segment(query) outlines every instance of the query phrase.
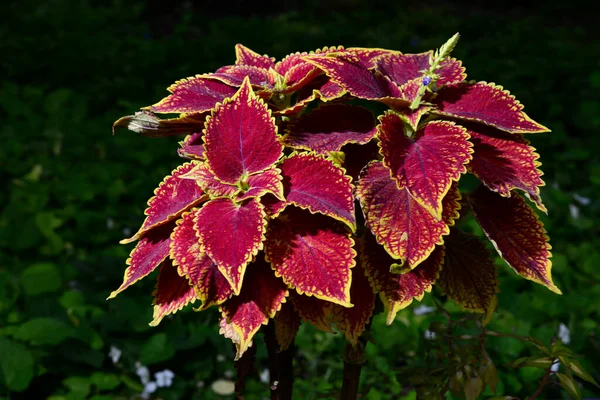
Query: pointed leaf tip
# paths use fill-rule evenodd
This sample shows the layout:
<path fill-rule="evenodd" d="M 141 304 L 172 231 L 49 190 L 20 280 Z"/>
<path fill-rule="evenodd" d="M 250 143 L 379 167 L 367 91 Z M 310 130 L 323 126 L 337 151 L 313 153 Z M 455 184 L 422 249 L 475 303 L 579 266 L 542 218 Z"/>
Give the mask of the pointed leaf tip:
<path fill-rule="evenodd" d="M 453 181 L 457 181 L 462 173 L 466 172 L 466 164 L 471 160 L 472 144 L 468 141 L 469 135 L 465 128 L 448 121 L 434 121 L 427 124 L 412 137 L 406 135 L 403 121 L 396 113 L 388 112 L 381 118 L 381 123 L 378 128 L 379 132 L 380 144 L 384 165 L 389 168 L 391 176 L 396 182 L 399 189 L 406 189 L 415 200 L 433 214 L 437 219 L 441 219 L 442 207 L 442 199 L 448 191 Z"/>
<path fill-rule="evenodd" d="M 443 242 L 442 236 L 449 233 L 449 229 L 444 220 L 435 218 L 430 212 L 415 201 L 406 189 L 398 189 L 396 183 L 389 175 L 389 171 L 380 161 L 370 163 L 364 170 L 357 185 L 356 193 L 366 218 L 366 224 L 375 236 L 377 240 L 394 259 L 399 260 L 402 265 L 406 264 L 406 269 L 413 269 L 428 257 L 437 245 Z"/>
<path fill-rule="evenodd" d="M 235 294 L 239 294 L 247 265 L 263 246 L 265 227 L 265 215 L 264 208 L 255 198 L 239 205 L 227 198 L 217 198 L 206 203 L 197 214 L 195 221 L 195 230 L 202 243 L 204 250 L 217 265 L 233 289 Z"/>
<path fill-rule="evenodd" d="M 319 213 L 329 216 L 346 224 L 354 231 L 356 230 L 356 221 L 354 209 L 353 188 L 351 182 L 352 178 L 344 174 L 345 170 L 337 166 L 330 160 L 320 155 L 305 153 L 294 154 L 283 161 L 279 166 L 282 172 L 284 183 L 284 191 L 287 204 L 291 204 L 308 210 L 312 213 Z"/>
<path fill-rule="evenodd" d="M 534 133 L 549 132 L 548 128 L 532 120 L 523 110 L 524 106 L 512 95 L 501 86 L 485 82 L 464 82 L 457 85 L 451 85 L 441 88 L 433 101 L 438 107 L 433 112 L 447 117 L 473 121 L 485 124 L 510 133 Z"/>
<path fill-rule="evenodd" d="M 345 306 L 350 306 L 350 291 L 351 277 L 350 270 L 355 264 L 356 253 L 353 248 L 354 242 L 349 232 L 337 222 L 325 216 L 310 213 L 294 207 L 289 207 L 281 218 L 270 221 L 266 236 L 265 249 L 266 260 L 271 264 L 277 276 L 281 276 L 288 286 L 295 288 L 298 293 L 307 295 Z"/>
<path fill-rule="evenodd" d="M 231 99 L 218 106 L 206 123 L 205 136 L 205 154 L 210 168 L 218 179 L 225 183 L 235 184 L 249 175 L 266 170 L 270 167 L 280 158 L 283 148 L 277 137 L 277 128 L 269 110 L 264 102 L 256 96 L 251 87 L 247 76 L 241 87 Z"/>
<path fill-rule="evenodd" d="M 467 198 L 476 219 L 500 256 L 520 275 L 524 278 L 541 284 L 557 294 L 563 294 L 552 281 L 551 266 L 551 258 L 549 239 L 545 229 L 532 208 L 518 194 L 513 192 L 509 198 L 503 197 L 496 193 L 491 191 L 482 185 L 470 194 Z"/>

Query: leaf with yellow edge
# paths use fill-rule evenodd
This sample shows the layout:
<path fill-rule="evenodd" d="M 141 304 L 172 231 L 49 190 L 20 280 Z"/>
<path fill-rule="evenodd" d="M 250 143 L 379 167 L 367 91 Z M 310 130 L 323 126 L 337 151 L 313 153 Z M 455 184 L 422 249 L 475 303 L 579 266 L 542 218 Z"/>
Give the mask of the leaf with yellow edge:
<path fill-rule="evenodd" d="M 355 264 L 356 253 L 353 248 L 354 243 L 350 233 L 334 220 L 323 215 L 313 214 L 295 207 L 288 207 L 285 213 L 278 218 L 269 222 L 265 245 L 266 260 L 271 263 L 276 274 L 281 277 L 291 287 L 295 288 L 297 292 L 346 306 L 350 306 L 350 294 L 351 274 L 350 270 Z"/>
<path fill-rule="evenodd" d="M 482 124 L 468 123 L 463 125 L 471 136 L 471 141 L 474 146 L 473 158 L 467 167 L 473 173 L 491 190 L 496 192 L 505 197 L 511 197 L 511 190 L 516 189 L 522 190 L 529 199 L 535 202 L 536 206 L 543 212 L 547 212 L 540 196 L 540 187 L 546 185 L 541 178 L 543 172 L 537 168 L 542 164 L 538 160 L 539 156 L 528 140 L 520 134 L 510 134 Z"/>
<path fill-rule="evenodd" d="M 174 264 L 177 268 L 179 275 L 186 277 L 195 290 L 198 298 L 202 301 L 201 310 L 205 309 L 211 306 L 220 304 L 232 296 L 233 292 L 231 286 L 227 280 L 219 270 L 218 266 L 204 251 L 194 228 L 194 220 L 200 210 L 196 209 L 188 213 L 184 213 L 178 221 L 176 227 L 171 235 L 170 254 Z"/>
<path fill-rule="evenodd" d="M 337 323 L 337 327 L 339 331 L 343 332 L 347 340 L 354 345 L 356 345 L 360 336 L 364 331 L 372 316 L 375 305 L 375 295 L 362 266 L 358 266 L 352 269 L 352 283 L 350 291 L 350 296 L 354 306 L 349 308 L 335 305 L 333 312 L 333 322 Z"/>
<path fill-rule="evenodd" d="M 238 205 L 228 198 L 217 198 L 208 202 L 199 210 L 194 221 L 194 227 L 206 253 L 217 264 L 220 271 L 231 285 L 235 294 L 240 293 L 243 278 L 247 265 L 263 246 L 265 227 L 265 215 L 264 208 L 255 198 Z"/>
<path fill-rule="evenodd" d="M 443 246 L 437 246 L 427 259 L 414 269 L 403 274 L 398 274 L 390 272 L 391 265 L 395 262 L 377 242 L 372 234 L 366 233 L 362 241 L 363 262 L 365 273 L 375 292 L 379 293 L 385 308 L 387 325 L 391 324 L 395 319 L 397 312 L 409 306 L 415 299 L 420 301 L 426 292 L 430 292 L 432 286 L 436 281 L 442 267 L 444 254 Z"/>
<path fill-rule="evenodd" d="M 179 275 L 176 267 L 172 264 L 171 260 L 167 258 L 163 263 L 160 270 L 156 288 L 154 294 L 154 310 L 153 319 L 149 326 L 157 326 L 165 316 L 176 312 L 190 303 L 194 303 L 196 299 L 196 293 L 194 289 L 186 278 Z"/>
<path fill-rule="evenodd" d="M 211 117 L 207 120 L 204 139 L 205 143 L 205 154 L 210 168 L 214 173 L 217 179 L 227 184 L 236 184 L 250 175 L 270 168 L 281 156 L 283 147 L 277 137 L 277 127 L 265 103 L 254 94 L 247 78 L 244 84 L 233 97 L 217 107 Z"/>
<path fill-rule="evenodd" d="M 245 46 L 241 44 L 236 44 L 235 48 L 236 58 L 236 65 L 247 65 L 267 69 L 275 67 L 275 59 L 266 55 L 261 55 L 257 53 Z"/>
<path fill-rule="evenodd" d="M 231 298 L 221 305 L 222 314 L 226 319 L 239 339 L 239 343 L 234 342 L 238 350 L 238 356 L 242 355 L 249 346 L 254 336 L 261 326 L 267 324 L 269 319 L 274 317 L 284 302 L 288 292 L 287 287 L 281 279 L 276 277 L 269 266 L 261 256 L 255 262 L 249 265 L 240 294 Z"/>
<path fill-rule="evenodd" d="M 174 221 L 166 224 L 159 226 L 143 234 L 140 240 L 130 254 L 126 262 L 128 266 L 125 272 L 123 282 L 119 288 L 111 293 L 108 299 L 114 298 L 118 294 L 133 284 L 149 274 L 169 256 L 169 248 L 171 240 L 170 236 L 175 226 Z"/>
<path fill-rule="evenodd" d="M 547 128 L 531 119 L 523 110 L 523 105 L 501 86 L 485 82 L 467 82 L 457 85 L 447 86 L 439 90 L 438 94 L 433 101 L 437 107 L 435 113 L 448 117 L 473 121 L 485 124 L 510 133 L 532 133 L 549 132 Z"/>
<path fill-rule="evenodd" d="M 237 89 L 225 83 L 199 75 L 180 80 L 171 85 L 168 89 L 172 94 L 163 99 L 159 102 L 145 109 L 158 113 L 203 113 L 212 110 L 216 104 L 235 94 Z"/>
<path fill-rule="evenodd" d="M 393 258 L 400 261 L 401 266 L 405 269 L 413 269 L 429 256 L 437 244 L 443 243 L 442 236 L 449 233 L 449 228 L 443 220 L 437 220 L 432 214 L 413 199 L 405 189 L 398 189 L 396 183 L 389 175 L 389 171 L 380 161 L 373 161 L 363 171 L 357 185 L 356 194 L 360 202 L 364 213 L 367 226 L 375 236 L 377 240 Z"/>
<path fill-rule="evenodd" d="M 481 185 L 467 197 L 476 219 L 500 256 L 520 275 L 525 278 L 541 284 L 556 293 L 561 294 L 560 289 L 552 282 L 550 252 L 551 246 L 545 229 L 532 208 L 517 194 L 513 192 L 510 198 L 503 197 Z"/>
<path fill-rule="evenodd" d="M 487 313 L 494 304 L 494 298 L 498 289 L 498 283 L 496 275 L 496 267 L 485 245 L 476 237 L 453 228 L 450 235 L 445 238 L 445 257 L 444 266 L 436 285 L 447 295 L 458 304 L 470 311 Z"/>
<path fill-rule="evenodd" d="M 330 160 L 321 155 L 306 153 L 292 155 L 281 162 L 278 167 L 281 169 L 284 183 L 284 194 L 287 204 L 291 204 L 308 210 L 312 213 L 319 213 L 329 216 L 346 224 L 354 231 L 356 227 L 356 221 L 354 209 L 353 188 L 350 177 L 345 174 L 345 170 L 337 166 Z"/>
<path fill-rule="evenodd" d="M 468 140 L 470 136 L 464 128 L 451 122 L 443 121 L 434 121 L 427 124 L 412 137 L 406 135 L 404 124 L 399 116 L 392 112 L 387 112 L 384 116 L 380 117 L 381 123 L 378 128 L 379 132 L 380 144 L 384 165 L 389 168 L 392 177 L 397 183 L 398 189 L 406 188 L 413 198 L 430 211 L 437 219 L 441 218 L 442 206 L 442 199 L 449 189 L 453 181 L 457 181 L 462 173 L 466 172 L 466 165 L 471 159 L 472 145 Z"/>
<path fill-rule="evenodd" d="M 172 174 L 166 177 L 154 191 L 154 195 L 148 202 L 149 207 L 145 210 L 146 218 L 141 227 L 135 235 L 128 239 L 124 239 L 119 243 L 126 244 L 138 240 L 141 235 L 150 230 L 158 226 L 173 220 L 186 210 L 208 199 L 202 190 L 194 181 L 181 178 L 195 167 L 193 163 L 185 163 L 172 172 Z"/>
<path fill-rule="evenodd" d="M 279 346 L 279 351 L 286 351 L 294 341 L 300 326 L 301 322 L 300 316 L 293 306 L 292 302 L 285 302 L 282 306 L 280 311 L 275 315 L 275 334 L 277 342 Z"/>
<path fill-rule="evenodd" d="M 311 296 L 305 296 L 292 292 L 290 297 L 295 309 L 303 320 L 310 323 L 321 331 L 333 333 L 331 325 L 334 304 L 330 302 Z"/>

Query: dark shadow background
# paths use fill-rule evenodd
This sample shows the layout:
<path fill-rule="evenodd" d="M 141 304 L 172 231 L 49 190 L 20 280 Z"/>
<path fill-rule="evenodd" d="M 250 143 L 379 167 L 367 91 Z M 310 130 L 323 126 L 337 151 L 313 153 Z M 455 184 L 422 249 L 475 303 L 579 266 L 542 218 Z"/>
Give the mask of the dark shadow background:
<path fill-rule="evenodd" d="M 130 247 L 117 245 L 142 223 L 145 203 L 160 180 L 179 164 L 176 139 L 147 139 L 125 131 L 111 137 L 111 122 L 165 97 L 166 87 L 179 78 L 212 71 L 235 60 L 234 46 L 237 42 L 280 59 L 288 53 L 335 45 L 390 48 L 412 53 L 436 48 L 457 31 L 463 35 L 454 55 L 463 61 L 470 79 L 500 83 L 520 100 L 531 117 L 552 129 L 552 133 L 528 136 L 539 151 L 547 184 L 542 193 L 550 215 L 542 217 L 552 239 L 555 281 L 565 294 L 559 297 L 502 267 L 499 311 L 492 324 L 496 330 L 534 336 L 547 343 L 563 323 L 570 331 L 570 347 L 583 356 L 583 365 L 600 381 L 599 311 L 600 307 L 600 200 L 600 132 L 600 37 L 595 13 L 576 2 L 550 1 L 534 5 L 456 1 L 411 2 L 370 0 L 300 1 L 125 1 L 10 1 L 3 8 L 0 29 L 0 314 L 0 399 L 128 399 L 145 390 L 135 368 L 146 365 L 152 374 L 169 368 L 175 374 L 172 385 L 158 389 L 154 398 L 191 399 L 229 398 L 215 394 L 210 384 L 219 379 L 230 379 L 233 369 L 231 344 L 217 334 L 216 313 L 181 312 L 150 329 L 152 277 L 108 302 L 104 300 L 120 283 Z M 376 321 L 375 334 L 378 344 L 369 348 L 369 368 L 362 377 L 370 399 L 413 398 L 412 388 L 395 377 L 398 367 L 423 359 L 427 347 L 422 334 L 436 316 L 415 316 L 409 308 L 391 328 Z M 339 387 L 342 373 L 339 356 L 344 341 L 303 327 L 298 339 L 297 398 L 312 398 Z M 498 394 L 523 397 L 534 392 L 541 374 L 535 369 L 512 370 L 503 365 L 532 351 L 520 343 L 498 341 L 489 343 L 489 350 L 502 375 Z M 256 398 L 266 395 L 267 387 L 256 377 L 248 383 L 249 393 Z M 546 398 L 567 398 L 556 388 L 550 387 Z M 586 383 L 584 393 L 590 398 L 600 394 Z M 122 353 L 115 363 L 109 354 L 113 347 Z M 265 354 L 259 347 L 258 357 L 263 366 Z"/>

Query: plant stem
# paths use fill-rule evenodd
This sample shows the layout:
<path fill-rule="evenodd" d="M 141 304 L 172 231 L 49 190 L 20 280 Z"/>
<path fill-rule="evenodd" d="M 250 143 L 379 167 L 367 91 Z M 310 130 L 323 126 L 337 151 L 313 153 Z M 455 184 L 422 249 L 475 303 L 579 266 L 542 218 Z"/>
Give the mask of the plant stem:
<path fill-rule="evenodd" d="M 264 338 L 268 354 L 268 363 L 269 367 L 271 400 L 292 400 L 293 383 L 294 379 L 293 372 L 293 362 L 294 348 L 292 343 L 285 351 L 279 351 L 279 345 L 276 338 L 274 324 L 272 323 L 263 328 L 265 329 Z"/>
<path fill-rule="evenodd" d="M 264 340 L 266 345 L 268 356 L 268 362 L 270 385 L 270 396 L 271 400 L 281 400 L 280 393 L 281 391 L 279 385 L 280 380 L 279 376 L 278 349 L 278 345 L 275 334 L 274 321 L 271 323 L 264 327 Z"/>
<path fill-rule="evenodd" d="M 529 400 L 533 400 L 537 398 L 540 395 L 547 383 L 551 372 L 551 368 L 546 368 L 545 371 L 544 375 L 537 389 L 529 399 Z"/>
<path fill-rule="evenodd" d="M 362 335 L 355 347 L 351 343 L 347 343 L 344 352 L 344 363 L 343 380 L 340 399 L 343 400 L 353 400 L 357 399 L 359 389 L 360 377 L 362 366 L 365 362 L 365 347 L 367 343 L 366 338 L 363 342 Z"/>
<path fill-rule="evenodd" d="M 293 360 L 295 352 L 295 346 L 292 342 L 289 347 L 285 350 L 280 352 L 278 356 L 278 361 L 280 381 L 279 386 L 281 391 L 280 395 L 282 400 L 291 400 L 292 398 L 294 379 Z"/>
<path fill-rule="evenodd" d="M 372 316 L 364 331 L 358 339 L 357 344 L 353 345 L 348 342 L 345 347 L 343 355 L 344 371 L 340 400 L 356 400 L 358 395 L 361 370 L 366 361 L 365 349 L 367 345 L 373 316 Z M 373 314 L 374 316 L 376 314 L 377 306 L 376 304 Z"/>
<path fill-rule="evenodd" d="M 235 361 L 235 366 L 237 373 L 237 379 L 235 383 L 235 390 L 236 400 L 244 400 L 245 382 L 246 378 L 251 372 L 253 367 L 254 359 L 256 352 L 256 344 L 254 344 L 248 348 L 241 358 Z"/>

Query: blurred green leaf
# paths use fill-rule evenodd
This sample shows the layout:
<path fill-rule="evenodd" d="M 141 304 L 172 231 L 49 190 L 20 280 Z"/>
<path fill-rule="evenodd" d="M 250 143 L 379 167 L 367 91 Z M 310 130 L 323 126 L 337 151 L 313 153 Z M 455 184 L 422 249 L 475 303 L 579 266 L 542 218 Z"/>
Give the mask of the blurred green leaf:
<path fill-rule="evenodd" d="M 113 374 L 109 374 L 101 372 L 97 372 L 92 374 L 90 378 L 92 384 L 96 386 L 100 390 L 111 390 L 117 387 L 121 384 L 121 381 L 117 375 Z"/>
<path fill-rule="evenodd" d="M 165 333 L 159 333 L 154 335 L 149 339 L 146 342 L 142 347 L 140 356 L 140 360 L 143 364 L 148 365 L 154 364 L 169 359 L 174 355 L 175 351 L 173 344 Z"/>
<path fill-rule="evenodd" d="M 21 392 L 27 388 L 34 374 L 34 360 L 32 354 L 26 347 L 21 344 L 0 336 L 0 367 L 2 382 L 11 390 Z"/>
<path fill-rule="evenodd" d="M 581 399 L 581 391 L 578 385 L 572 377 L 566 374 L 562 373 L 556 373 L 556 375 L 560 383 L 560 384 L 571 397 L 577 399 Z"/>
<path fill-rule="evenodd" d="M 63 380 L 63 384 L 71 391 L 67 396 L 68 399 L 71 400 L 85 399 L 90 392 L 91 385 L 90 383 L 90 379 L 86 377 L 73 376 Z"/>
<path fill-rule="evenodd" d="M 593 377 L 585 371 L 579 362 L 575 360 L 561 360 L 566 368 L 574 373 L 582 379 L 600 388 L 600 387 Z"/>
<path fill-rule="evenodd" d="M 36 295 L 54 292 L 60 289 L 61 285 L 61 279 L 58 267 L 54 264 L 50 263 L 41 263 L 32 265 L 25 269 L 21 275 L 21 282 L 26 294 L 31 295 Z"/>
<path fill-rule="evenodd" d="M 509 364 L 509 367 L 513 368 L 517 368 L 532 367 L 544 369 L 549 368 L 554 362 L 553 358 L 547 357 L 542 357 L 535 356 L 531 357 L 524 357 L 520 358 Z"/>
<path fill-rule="evenodd" d="M 57 345 L 73 335 L 73 328 L 58 319 L 41 317 L 32 319 L 19 326 L 14 335 L 14 337 L 20 340 L 30 342 L 35 345 Z"/>

